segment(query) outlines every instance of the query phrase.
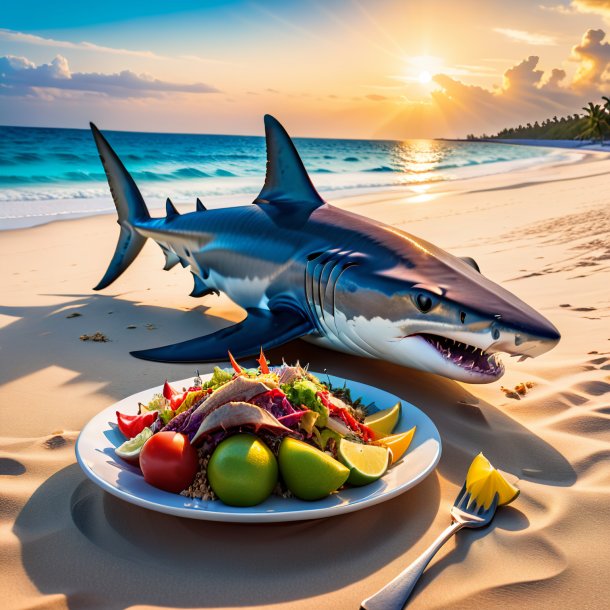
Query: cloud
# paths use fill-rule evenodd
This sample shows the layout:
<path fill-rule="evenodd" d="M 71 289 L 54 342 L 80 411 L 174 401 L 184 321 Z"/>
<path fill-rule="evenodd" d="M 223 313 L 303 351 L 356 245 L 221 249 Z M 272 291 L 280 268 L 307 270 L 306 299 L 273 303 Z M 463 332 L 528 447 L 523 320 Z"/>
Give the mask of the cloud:
<path fill-rule="evenodd" d="M 37 35 L 25 33 L 4 28 L 0 28 L 0 40 L 33 45 L 75 50 L 90 51 L 109 54 L 130 56 L 148 59 L 163 60 L 177 59 L 182 60 L 204 63 L 228 63 L 223 60 L 209 58 L 188 54 L 179 55 L 174 58 L 158 54 L 148 50 L 138 50 L 110 47 L 86 41 L 79 42 L 75 42 L 42 37 Z"/>
<path fill-rule="evenodd" d="M 597 14 L 605 18 L 610 20 L 610 0 L 572 0 L 571 5 L 575 10 L 582 13 Z"/>
<path fill-rule="evenodd" d="M 503 87 L 506 92 L 517 92 L 517 94 L 530 91 L 540 83 L 545 72 L 536 69 L 540 58 L 536 56 L 531 56 L 505 71 Z"/>
<path fill-rule="evenodd" d="M 568 6 L 562 4 L 556 5 L 539 5 L 539 9 L 556 12 L 565 15 L 572 15 L 577 13 L 592 14 L 598 15 L 610 22 L 610 0 L 572 0 Z"/>
<path fill-rule="evenodd" d="M 494 28 L 493 31 L 502 35 L 510 39 L 511 41 L 525 43 L 538 46 L 553 46 L 557 45 L 556 39 L 554 37 L 542 34 L 531 33 L 526 31 L 506 28 Z"/>
<path fill-rule="evenodd" d="M 589 88 L 599 85 L 610 84 L 610 43 L 604 42 L 605 34 L 603 30 L 599 29 L 595 30 L 591 29 L 584 34 L 580 44 L 576 45 L 572 48 L 572 60 L 579 62 L 579 66 L 575 75 L 573 83 L 575 87 L 582 88 Z"/>
<path fill-rule="evenodd" d="M 104 46 L 84 41 L 76 43 L 74 42 L 52 39 L 2 28 L 0 28 L 0 39 L 15 42 L 30 44 L 40 46 L 49 46 L 53 47 L 80 50 L 85 50 L 113 54 L 126 55 L 145 58 L 158 59 L 167 59 L 167 58 L 150 51 L 131 50 Z"/>
<path fill-rule="evenodd" d="M 588 30 L 583 36 L 581 42 L 572 48 L 571 60 L 578 64 L 574 75 L 570 80 L 565 70 L 557 67 L 547 72 L 539 69 L 539 56 L 532 55 L 504 71 L 502 84 L 491 89 L 466 84 L 447 74 L 436 74 L 433 81 L 440 87 L 431 94 L 441 118 L 449 125 L 459 125 L 466 129 L 493 131 L 519 122 L 541 120 L 556 114 L 572 114 L 588 101 L 593 100 L 608 91 L 610 80 L 610 43 L 606 42 L 604 30 Z"/>
<path fill-rule="evenodd" d="M 373 101 L 384 101 L 388 99 L 387 96 L 380 95 L 378 94 L 369 94 L 364 97 L 367 99 Z"/>
<path fill-rule="evenodd" d="M 0 95 L 40 95 L 40 90 L 46 90 L 45 97 L 50 95 L 49 90 L 64 90 L 101 93 L 108 96 L 121 98 L 148 97 L 162 93 L 208 93 L 219 92 L 216 88 L 203 83 L 183 84 L 162 81 L 146 74 L 137 74 L 128 70 L 113 74 L 91 73 L 72 73 L 66 58 L 58 54 L 49 64 L 36 65 L 26 57 L 8 56 L 0 57 Z"/>

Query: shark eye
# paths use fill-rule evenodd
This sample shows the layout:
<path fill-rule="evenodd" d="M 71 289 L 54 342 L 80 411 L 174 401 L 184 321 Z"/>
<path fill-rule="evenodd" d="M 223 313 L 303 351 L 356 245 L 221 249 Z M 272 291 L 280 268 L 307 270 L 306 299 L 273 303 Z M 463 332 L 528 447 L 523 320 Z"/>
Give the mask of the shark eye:
<path fill-rule="evenodd" d="M 431 297 L 422 293 L 416 294 L 415 302 L 419 310 L 423 313 L 427 313 L 432 307 L 432 301 Z"/>

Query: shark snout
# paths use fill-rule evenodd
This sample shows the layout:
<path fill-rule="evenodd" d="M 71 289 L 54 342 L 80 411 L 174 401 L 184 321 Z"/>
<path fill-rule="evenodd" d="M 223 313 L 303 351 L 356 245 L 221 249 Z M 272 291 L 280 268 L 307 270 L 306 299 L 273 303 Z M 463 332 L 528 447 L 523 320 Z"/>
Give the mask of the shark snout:
<path fill-rule="evenodd" d="M 507 353 L 511 355 L 519 355 L 527 357 L 537 357 L 549 351 L 556 346 L 561 337 L 557 328 L 545 318 L 543 323 L 539 322 L 530 326 L 511 326 L 498 321 L 491 324 L 491 334 L 494 341 L 490 347 L 495 351 Z"/>

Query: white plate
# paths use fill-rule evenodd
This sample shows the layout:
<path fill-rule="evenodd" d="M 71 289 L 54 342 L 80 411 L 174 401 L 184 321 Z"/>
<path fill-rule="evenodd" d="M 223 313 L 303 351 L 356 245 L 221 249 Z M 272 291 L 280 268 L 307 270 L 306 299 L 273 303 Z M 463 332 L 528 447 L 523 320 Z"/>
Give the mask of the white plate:
<path fill-rule="evenodd" d="M 360 509 L 389 500 L 416 485 L 435 469 L 441 455 L 441 440 L 437 429 L 427 415 L 406 401 L 380 389 L 357 382 L 348 380 L 347 384 L 354 398 L 361 397 L 366 405 L 372 402 L 380 409 L 390 407 L 400 399 L 403 405 L 402 416 L 394 432 L 404 432 L 416 425 L 417 429 L 407 454 L 378 481 L 362 487 L 345 489 L 324 499 L 312 502 L 302 501 L 295 498 L 288 499 L 272 496 L 260 505 L 246 508 L 228 506 L 219 501 L 195 500 L 161 490 L 147 484 L 138 469 L 129 465 L 116 456 L 113 450 L 125 440 L 115 425 L 117 411 L 129 414 L 137 413 L 138 402 L 148 403 L 154 393 L 162 392 L 162 385 L 128 397 L 105 409 L 91 419 L 81 432 L 76 444 L 76 457 L 85 474 L 95 483 L 110 493 L 124 500 L 149 509 L 178 516 L 198 519 L 231 522 L 271 522 L 305 520 L 334 516 Z M 192 378 L 173 383 L 175 387 L 191 386 Z M 330 376 L 333 386 L 343 385 L 343 379 Z M 204 381 L 212 375 L 202 376 Z"/>

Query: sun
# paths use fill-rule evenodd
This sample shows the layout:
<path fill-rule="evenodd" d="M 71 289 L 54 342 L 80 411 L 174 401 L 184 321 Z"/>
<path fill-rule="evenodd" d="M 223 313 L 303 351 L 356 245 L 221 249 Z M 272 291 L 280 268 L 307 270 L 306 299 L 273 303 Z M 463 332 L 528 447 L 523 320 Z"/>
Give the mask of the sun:
<path fill-rule="evenodd" d="M 422 84 L 429 84 L 432 80 L 432 76 L 430 72 L 424 70 L 419 73 L 418 77 L 418 81 Z"/>

